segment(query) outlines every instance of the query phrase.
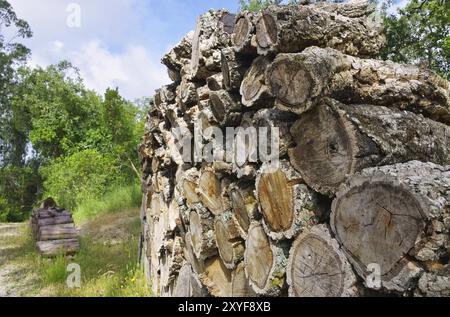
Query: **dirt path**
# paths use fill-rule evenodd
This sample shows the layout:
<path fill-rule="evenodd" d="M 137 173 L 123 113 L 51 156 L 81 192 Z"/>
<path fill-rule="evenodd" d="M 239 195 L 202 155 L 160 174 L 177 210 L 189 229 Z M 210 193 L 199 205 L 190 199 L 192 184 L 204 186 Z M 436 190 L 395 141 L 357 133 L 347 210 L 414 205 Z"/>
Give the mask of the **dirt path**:
<path fill-rule="evenodd" d="M 33 276 L 29 274 L 30 269 L 25 263 L 21 263 L 18 259 L 22 254 L 21 237 L 23 224 L 0 224 L 0 297 L 9 297 L 22 296 L 31 289 Z"/>

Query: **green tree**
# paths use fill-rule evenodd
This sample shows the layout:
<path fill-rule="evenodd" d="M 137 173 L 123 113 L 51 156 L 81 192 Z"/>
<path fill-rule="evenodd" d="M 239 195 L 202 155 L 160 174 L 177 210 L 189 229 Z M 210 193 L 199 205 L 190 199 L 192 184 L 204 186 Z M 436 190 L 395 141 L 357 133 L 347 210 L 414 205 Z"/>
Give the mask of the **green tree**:
<path fill-rule="evenodd" d="M 77 70 L 69 62 L 62 62 L 57 65 L 50 66 L 45 69 L 39 67 L 35 69 L 21 68 L 21 82 L 18 93 L 13 99 L 13 108 L 16 114 L 15 118 L 21 123 L 22 133 L 28 136 L 33 148 L 43 162 L 71 154 L 90 146 L 95 146 L 95 137 L 102 138 L 97 134 L 100 127 L 100 98 L 96 93 L 85 88 Z"/>
<path fill-rule="evenodd" d="M 387 15 L 384 19 L 387 44 L 381 55 L 382 58 L 400 62 L 422 65 L 435 71 L 444 77 L 450 80 L 450 1 L 436 0 L 411 0 L 403 9 L 399 10 L 398 14 Z"/>
<path fill-rule="evenodd" d="M 30 52 L 25 46 L 15 41 L 19 39 L 31 38 L 32 34 L 31 30 L 27 22 L 18 18 L 9 2 L 4 0 L 0 0 L 0 167 L 9 164 L 19 166 L 25 164 L 26 136 L 16 129 L 13 121 L 13 117 L 11 99 L 15 95 L 18 82 L 18 76 L 17 69 L 26 62 Z M 7 39 L 6 34 L 12 34 Z"/>
<path fill-rule="evenodd" d="M 4 0 L 0 0 L 0 221 L 20 221 L 31 208 L 37 196 L 39 184 L 36 162 L 32 160 L 26 159 L 28 141 L 26 133 L 24 133 L 22 117 L 14 111 L 13 98 L 17 95 L 20 78 L 18 69 L 26 63 L 30 52 L 26 47 L 18 42 L 22 39 L 30 38 L 32 33 L 28 23 L 17 16 L 9 2 Z"/>
<path fill-rule="evenodd" d="M 23 220 L 28 215 L 37 199 L 38 198 L 39 188 L 41 181 L 37 171 L 37 167 L 32 160 L 27 165 L 29 166 L 20 167 L 9 165 L 0 169 L 0 221 L 18 222 Z"/>
<path fill-rule="evenodd" d="M 74 209 L 81 200 L 91 197 L 97 197 L 107 192 L 107 189 L 124 181 L 123 174 L 120 173 L 120 165 L 112 155 L 102 153 L 95 149 L 89 149 L 74 153 L 74 154 L 54 160 L 44 167 L 40 168 L 44 180 L 45 195 L 53 197 L 61 205 L 67 208 Z"/>
<path fill-rule="evenodd" d="M 248 11 L 255 12 L 263 9 L 271 5 L 277 5 L 281 4 L 282 0 L 240 0 L 240 7 L 241 11 L 247 10 Z"/>

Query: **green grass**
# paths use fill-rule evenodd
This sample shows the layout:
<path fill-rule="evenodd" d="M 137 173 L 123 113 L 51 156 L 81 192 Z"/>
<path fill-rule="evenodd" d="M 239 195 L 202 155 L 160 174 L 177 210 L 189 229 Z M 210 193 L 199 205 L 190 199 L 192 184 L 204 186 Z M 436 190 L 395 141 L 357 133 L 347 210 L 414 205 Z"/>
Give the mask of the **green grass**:
<path fill-rule="evenodd" d="M 84 236 L 80 238 L 81 249 L 79 253 L 72 257 L 59 256 L 53 259 L 43 258 L 37 254 L 28 224 L 23 224 L 21 238 L 14 241 L 17 246 L 8 256 L 9 263 L 21 268 L 13 277 L 13 283 L 20 285 L 27 275 L 32 287 L 27 286 L 27 291 L 19 296 L 70 297 L 146 297 L 151 296 L 150 287 L 146 284 L 144 275 L 137 258 L 138 243 L 140 235 L 140 228 L 139 209 L 135 208 L 121 211 L 117 210 L 108 214 L 101 214 L 95 219 L 85 222 L 86 230 Z M 69 288 L 66 283 L 68 275 L 67 266 L 71 262 L 79 265 L 81 269 L 81 288 Z M 117 236 L 122 237 L 113 243 L 109 241 Z M 103 232 L 103 226 L 109 228 Z"/>
<path fill-rule="evenodd" d="M 80 202 L 73 213 L 75 222 L 78 224 L 82 224 L 101 215 L 126 210 L 140 206 L 142 197 L 142 193 L 139 185 L 134 184 L 123 187 L 118 187 L 114 188 L 101 197 L 93 197 L 87 198 Z"/>
<path fill-rule="evenodd" d="M 97 232 L 88 233 L 80 239 L 81 247 L 80 252 L 70 259 L 62 256 L 49 260 L 44 258 L 40 264 L 41 279 L 43 283 L 42 287 L 46 288 L 44 296 L 69 297 L 145 297 L 150 296 L 150 289 L 146 284 L 143 272 L 137 261 L 138 240 L 140 236 L 140 228 L 139 211 L 135 209 L 124 212 L 118 212 L 97 218 L 90 225 L 94 228 L 99 227 L 98 223 L 105 225 L 111 224 L 119 227 L 116 229 L 130 234 L 125 240 L 113 245 L 106 243 L 97 237 Z M 67 288 L 66 281 L 68 274 L 65 269 L 69 263 L 77 263 L 81 269 L 81 288 Z M 130 215 L 134 215 L 131 221 L 123 222 L 124 217 L 130 219 Z"/>

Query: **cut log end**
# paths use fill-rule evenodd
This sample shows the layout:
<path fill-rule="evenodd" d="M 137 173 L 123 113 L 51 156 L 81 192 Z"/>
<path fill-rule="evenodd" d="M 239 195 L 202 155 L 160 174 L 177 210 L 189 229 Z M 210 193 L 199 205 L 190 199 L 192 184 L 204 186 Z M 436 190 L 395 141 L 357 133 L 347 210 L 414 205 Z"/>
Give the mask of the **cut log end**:
<path fill-rule="evenodd" d="M 217 254 L 217 251 L 214 230 L 214 225 L 212 216 L 209 211 L 199 204 L 195 204 L 195 210 L 191 211 L 189 219 L 189 225 L 191 236 L 192 247 L 196 256 L 199 260 L 203 260 L 208 258 Z"/>
<path fill-rule="evenodd" d="M 424 217 L 424 211 L 421 205 L 414 195 L 405 187 L 400 185 L 394 180 L 378 180 L 356 176 L 352 180 L 353 185 L 349 190 L 342 188 L 333 204 L 333 212 L 331 218 L 331 225 L 337 239 L 343 246 L 350 260 L 359 274 L 365 279 L 369 274 L 368 266 L 374 263 L 380 266 L 382 282 L 389 282 L 401 274 L 406 274 L 402 271 L 409 261 L 404 261 L 404 257 L 415 247 L 418 238 L 424 231 L 426 224 Z"/>
<path fill-rule="evenodd" d="M 238 263 L 242 260 L 244 253 L 245 246 L 244 245 L 244 241 L 241 239 L 239 231 L 233 220 L 233 212 L 226 212 L 218 217 L 216 217 L 214 226 L 216 238 L 217 247 L 218 247 L 219 254 L 223 261 L 225 266 L 229 269 L 234 269 Z"/>
<path fill-rule="evenodd" d="M 291 186 L 285 174 L 280 170 L 278 170 L 273 173 L 266 173 L 261 176 L 258 185 L 258 195 L 264 217 L 271 230 L 280 231 L 289 229 L 292 224 L 293 218 L 293 195 Z"/>
<path fill-rule="evenodd" d="M 257 22 L 256 27 L 256 38 L 258 46 L 258 53 L 264 55 L 270 52 L 272 47 L 276 45 L 278 40 L 278 31 L 277 22 L 275 17 L 268 13 L 263 13 Z"/>
<path fill-rule="evenodd" d="M 307 69 L 300 63 L 293 61 L 289 55 L 282 55 L 278 56 L 275 62 L 268 68 L 266 77 L 267 79 L 267 84 L 273 96 L 275 96 L 277 105 L 280 109 L 292 111 L 297 113 L 301 113 L 307 110 L 307 102 L 311 95 L 312 87 L 313 89 L 311 76 Z"/>
<path fill-rule="evenodd" d="M 257 295 L 255 293 L 250 286 L 247 278 L 245 272 L 245 265 L 242 261 L 232 273 L 231 288 L 232 289 L 231 294 L 232 297 L 253 297 Z"/>
<path fill-rule="evenodd" d="M 322 105 L 313 108 L 302 116 L 294 125 L 291 130 L 291 133 L 297 146 L 289 151 L 290 160 L 295 169 L 299 171 L 305 180 L 312 188 L 324 194 L 331 195 L 335 192 L 338 187 L 345 179 L 346 175 L 353 173 L 354 165 L 353 155 L 356 151 L 354 142 L 355 136 L 355 132 L 349 126 L 339 113 L 326 105 Z"/>
<path fill-rule="evenodd" d="M 235 30 L 233 38 L 233 43 L 236 47 L 241 48 L 245 46 L 246 42 L 251 35 L 252 26 L 250 21 L 249 20 L 246 15 L 241 15 L 237 20 L 235 28 Z"/>
<path fill-rule="evenodd" d="M 299 174 L 288 163 L 283 161 L 278 169 L 275 170 L 269 166 L 263 165 L 257 178 L 256 185 L 257 198 L 260 203 L 261 211 L 263 215 L 263 223 L 267 233 L 272 239 L 276 240 L 291 239 L 296 236 L 304 229 L 316 223 L 320 215 L 319 209 L 316 200 L 315 193 L 305 186 Z"/>
<path fill-rule="evenodd" d="M 345 257 L 339 249 L 338 243 L 331 238 L 328 229 L 323 225 L 319 225 L 298 237 L 291 248 L 287 273 L 288 284 L 290 284 L 289 295 L 293 297 L 339 297 L 352 294 L 356 290 L 352 288 L 356 279 Z"/>
<path fill-rule="evenodd" d="M 260 56 L 254 60 L 251 66 L 247 71 L 241 84 L 240 93 L 242 96 L 242 104 L 248 107 L 265 106 L 271 105 L 272 100 L 268 88 L 265 83 L 265 72 L 270 63 L 270 59 Z"/>
<path fill-rule="evenodd" d="M 255 292 L 261 295 L 272 296 L 279 296 L 283 291 L 285 284 L 286 255 L 283 249 L 271 243 L 266 234 L 261 224 L 257 222 L 252 222 L 248 233 L 248 237 L 246 241 L 246 248 L 244 257 L 244 261 L 249 282 Z"/>

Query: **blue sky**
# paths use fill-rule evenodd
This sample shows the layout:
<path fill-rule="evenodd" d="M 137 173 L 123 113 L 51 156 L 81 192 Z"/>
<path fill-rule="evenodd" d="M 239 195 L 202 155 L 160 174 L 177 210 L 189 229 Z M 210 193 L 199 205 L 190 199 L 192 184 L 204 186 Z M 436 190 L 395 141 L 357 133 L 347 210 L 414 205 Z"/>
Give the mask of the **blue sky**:
<path fill-rule="evenodd" d="M 106 0 L 9 0 L 18 15 L 29 22 L 34 33 L 34 37 L 25 43 L 33 52 L 31 64 L 45 66 L 57 62 L 62 59 L 67 59 L 79 68 L 87 86 L 101 93 L 108 87 L 118 86 L 122 94 L 127 98 L 131 99 L 152 95 L 154 90 L 161 85 L 169 82 L 165 69 L 160 63 L 161 56 L 181 39 L 185 34 L 194 29 L 197 16 L 211 8 L 225 8 L 233 12 L 238 11 L 239 0 Z M 70 16 L 69 5 L 75 3 L 80 9 L 80 27 L 72 28 L 67 25 L 67 20 Z M 407 0 L 396 0 L 403 4 Z"/>
<path fill-rule="evenodd" d="M 234 12 L 238 10 L 238 0 L 227 1 L 223 0 L 109 0 L 41 0 L 37 1 L 23 0 L 10 0 L 18 16 L 28 21 L 34 33 L 33 38 L 25 43 L 33 52 L 31 64 L 45 66 L 57 62 L 62 59 L 68 59 L 79 68 L 87 86 L 102 93 L 108 86 L 118 86 L 124 96 L 131 99 L 152 95 L 154 90 L 163 84 L 169 82 L 164 66 L 160 64 L 161 57 L 188 32 L 194 29 L 197 16 L 211 8 L 226 8 Z M 67 25 L 67 20 L 72 11 L 66 11 L 72 3 L 78 4 L 81 11 L 81 28 L 72 28 Z"/>

